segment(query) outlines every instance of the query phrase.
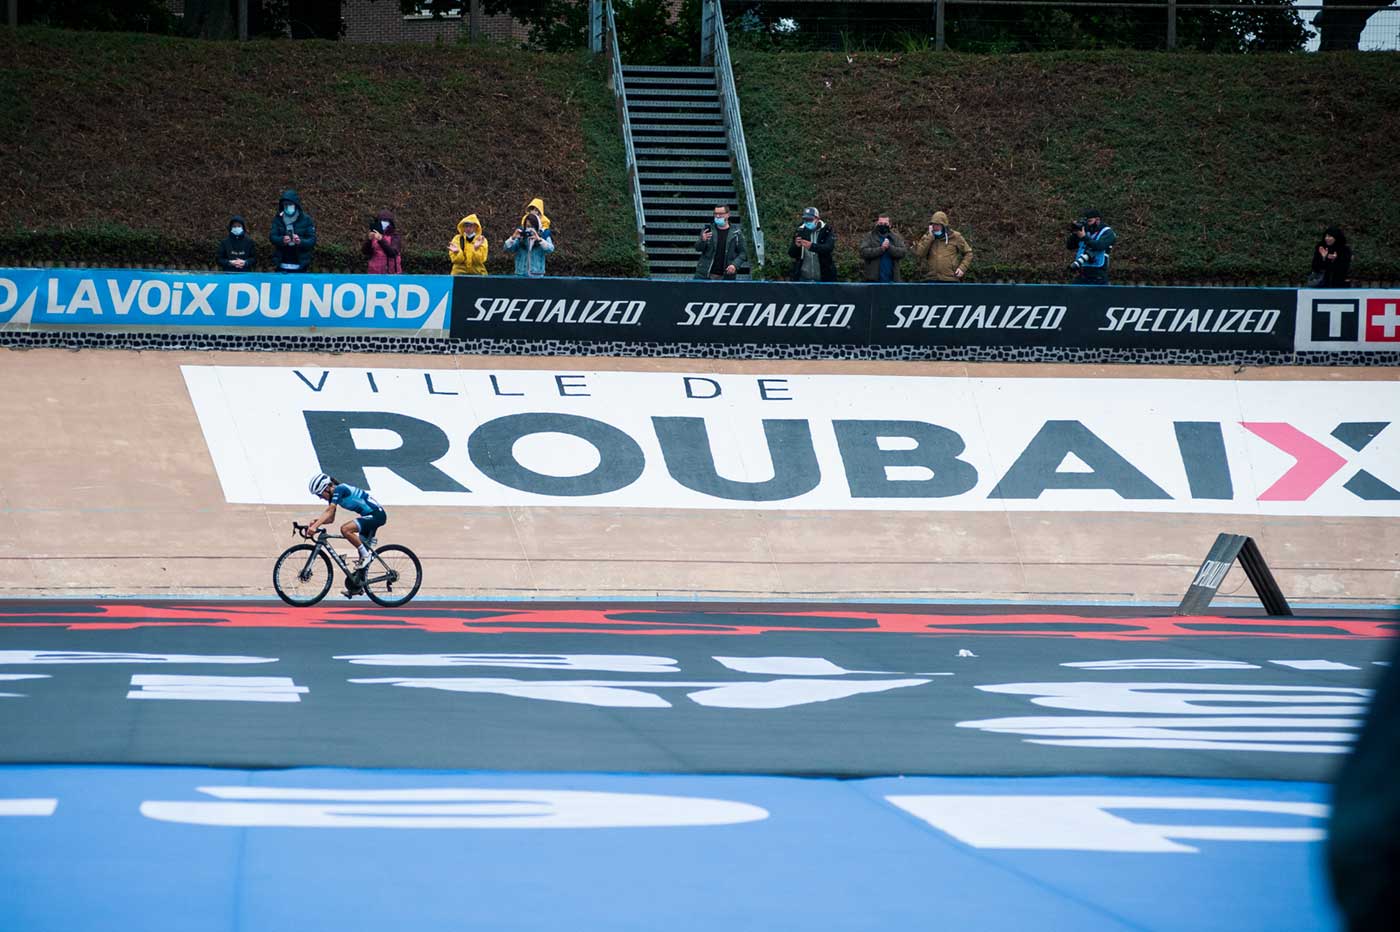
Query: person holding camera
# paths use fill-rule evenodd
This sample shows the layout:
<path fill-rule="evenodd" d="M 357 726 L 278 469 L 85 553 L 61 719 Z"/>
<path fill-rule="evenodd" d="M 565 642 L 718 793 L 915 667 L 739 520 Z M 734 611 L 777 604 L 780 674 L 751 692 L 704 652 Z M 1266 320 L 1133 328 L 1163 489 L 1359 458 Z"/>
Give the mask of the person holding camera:
<path fill-rule="evenodd" d="M 448 247 L 452 275 L 487 275 L 486 263 L 489 250 L 489 243 L 478 217 L 474 212 L 461 219 L 457 225 L 458 235 L 451 240 Z"/>
<path fill-rule="evenodd" d="M 970 267 L 974 252 L 963 235 L 949 227 L 947 214 L 941 210 L 932 214 L 927 230 L 916 245 L 916 253 L 925 281 L 951 283 L 960 282 Z"/>
<path fill-rule="evenodd" d="M 397 231 L 393 215 L 390 211 L 384 210 L 379 213 L 366 238 L 362 245 L 362 252 L 367 260 L 367 274 L 402 274 L 402 239 Z"/>
<path fill-rule="evenodd" d="M 257 254 L 253 238 L 246 235 L 246 225 L 242 216 L 236 215 L 230 219 L 228 226 L 228 236 L 221 242 L 217 258 L 217 264 L 224 272 L 252 272 L 256 270 Z"/>
<path fill-rule="evenodd" d="M 1076 274 L 1074 284 L 1108 285 L 1109 257 L 1113 246 L 1116 241 L 1116 233 L 1102 221 L 1102 214 L 1096 209 L 1086 209 L 1082 218 L 1071 223 L 1065 246 L 1076 253 L 1070 267 Z"/>
<path fill-rule="evenodd" d="M 556 249 L 549 221 L 543 210 L 543 201 L 537 198 L 531 201 L 526 213 L 522 218 L 521 224 L 503 244 L 504 248 L 515 256 L 515 275 L 523 277 L 543 277 L 546 273 L 546 256 Z"/>
<path fill-rule="evenodd" d="M 863 275 L 866 282 L 902 282 L 900 262 L 908 253 L 908 245 L 902 236 L 893 229 L 889 214 L 880 214 L 871 232 L 864 237 L 858 249 L 863 261 Z"/>
<path fill-rule="evenodd" d="M 795 232 L 788 254 L 794 260 L 790 275 L 793 281 L 813 281 L 834 282 L 838 280 L 834 256 L 836 237 L 834 230 L 821 219 L 817 207 L 806 207 L 802 213 L 802 222 Z"/>
<path fill-rule="evenodd" d="M 314 221 L 303 209 L 298 192 L 293 189 L 286 189 L 280 196 L 277 216 L 274 218 L 269 238 L 274 250 L 274 257 L 277 272 L 290 273 L 308 272 L 311 266 L 317 237 Z"/>
<path fill-rule="evenodd" d="M 736 280 L 738 266 L 744 261 L 746 251 L 742 231 L 731 225 L 728 205 L 721 204 L 714 208 L 713 222 L 703 227 L 695 244 L 696 251 L 700 253 L 694 277 L 701 280 Z"/>

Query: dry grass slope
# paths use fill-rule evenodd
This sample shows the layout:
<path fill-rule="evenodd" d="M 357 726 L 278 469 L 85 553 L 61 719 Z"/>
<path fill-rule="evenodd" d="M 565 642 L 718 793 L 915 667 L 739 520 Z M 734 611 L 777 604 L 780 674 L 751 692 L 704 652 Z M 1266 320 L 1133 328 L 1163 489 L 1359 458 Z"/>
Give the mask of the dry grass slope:
<path fill-rule="evenodd" d="M 1394 282 L 1400 275 L 1400 54 L 1218 56 L 1107 52 L 994 56 L 856 53 L 737 54 L 734 65 L 770 253 L 784 254 L 801 206 L 815 202 L 837 227 L 847 274 L 854 275 L 856 241 L 886 209 L 905 232 L 924 228 L 933 209 L 945 209 L 978 253 L 974 271 L 980 279 L 1065 280 L 1065 226 L 1084 206 L 1098 206 L 1121 236 L 1115 259 L 1118 280 L 1296 284 L 1305 275 L 1311 246 L 1325 223 L 1344 225 L 1358 254 L 1353 268 L 1358 278 Z"/>
<path fill-rule="evenodd" d="M 446 244 L 459 218 L 474 211 L 483 217 L 494 247 L 502 241 L 531 197 L 543 196 L 561 242 L 551 272 L 587 274 L 641 273 L 614 107 L 601 64 L 581 55 L 527 55 L 500 48 L 413 45 L 386 47 L 327 42 L 223 42 L 27 29 L 0 32 L 0 58 L 8 62 L 0 78 L 0 151 L 8 182 L 0 188 L 0 260 L 71 259 L 133 263 L 210 264 L 230 213 L 242 213 L 264 241 L 283 187 L 297 187 L 321 231 L 320 269 L 363 270 L 357 247 L 371 216 L 386 207 L 395 211 L 409 248 L 409 271 L 446 272 Z M 506 271 L 509 254 L 493 248 L 493 271 Z"/>

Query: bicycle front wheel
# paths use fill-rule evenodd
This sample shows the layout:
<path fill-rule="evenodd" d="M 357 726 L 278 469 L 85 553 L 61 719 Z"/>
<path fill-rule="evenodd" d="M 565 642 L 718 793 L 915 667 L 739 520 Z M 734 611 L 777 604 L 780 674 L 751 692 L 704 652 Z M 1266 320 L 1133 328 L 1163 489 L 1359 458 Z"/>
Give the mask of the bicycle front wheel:
<path fill-rule="evenodd" d="M 303 544 L 290 547 L 277 559 L 273 573 L 273 582 L 276 593 L 287 604 L 298 607 L 314 605 L 326 596 L 330 589 L 333 579 L 333 570 L 329 559 L 323 551 L 318 552 L 315 545 Z"/>
<path fill-rule="evenodd" d="M 398 545 L 388 545 L 374 551 L 373 563 L 365 570 L 364 590 L 371 600 L 382 606 L 393 607 L 405 604 L 417 593 L 421 584 L 421 565 L 416 555 L 408 548 Z"/>

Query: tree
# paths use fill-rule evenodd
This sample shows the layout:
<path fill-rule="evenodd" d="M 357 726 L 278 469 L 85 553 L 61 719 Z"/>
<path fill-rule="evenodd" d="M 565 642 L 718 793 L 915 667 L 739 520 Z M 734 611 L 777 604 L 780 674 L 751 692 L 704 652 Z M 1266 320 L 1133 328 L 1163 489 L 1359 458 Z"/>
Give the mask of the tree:
<path fill-rule="evenodd" d="M 20 4 L 21 22 L 78 30 L 147 32 L 167 34 L 175 31 L 176 20 L 162 0 L 30 0 Z"/>

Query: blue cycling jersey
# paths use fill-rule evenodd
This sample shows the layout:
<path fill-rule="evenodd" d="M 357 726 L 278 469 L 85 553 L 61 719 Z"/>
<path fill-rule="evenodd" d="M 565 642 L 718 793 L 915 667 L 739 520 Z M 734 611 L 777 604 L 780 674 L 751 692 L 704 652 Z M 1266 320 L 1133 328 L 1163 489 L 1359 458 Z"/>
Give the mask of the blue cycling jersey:
<path fill-rule="evenodd" d="M 366 491 L 352 485 L 341 483 L 334 487 L 331 499 L 331 503 L 361 515 L 370 515 L 383 510 L 381 505 Z"/>

